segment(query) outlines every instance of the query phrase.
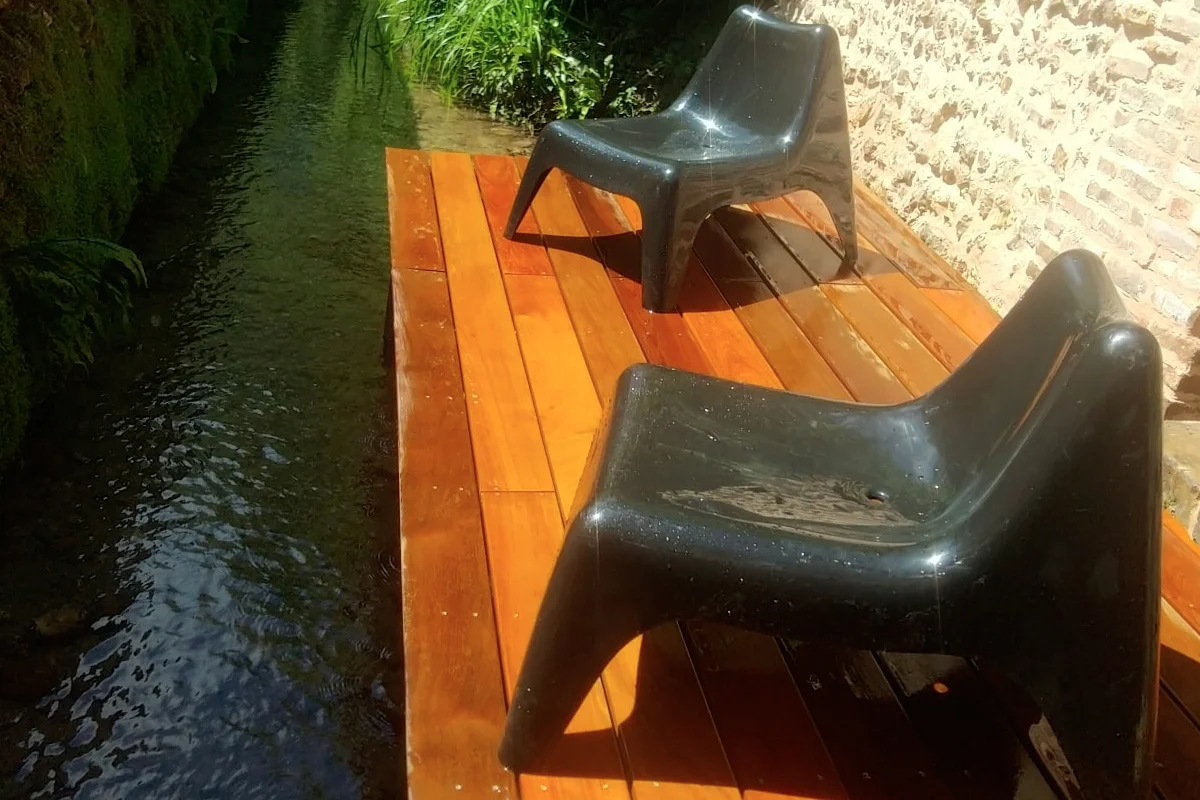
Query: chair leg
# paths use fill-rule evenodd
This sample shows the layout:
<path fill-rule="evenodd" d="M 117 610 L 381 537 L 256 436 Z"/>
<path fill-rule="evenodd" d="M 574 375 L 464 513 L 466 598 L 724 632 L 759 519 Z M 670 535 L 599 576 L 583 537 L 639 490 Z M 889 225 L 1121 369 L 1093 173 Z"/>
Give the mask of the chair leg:
<path fill-rule="evenodd" d="M 856 231 L 854 202 L 851 176 L 847 175 L 844 180 L 825 183 L 819 186 L 814 186 L 813 190 L 826 206 L 833 220 L 843 251 L 843 270 L 849 270 L 858 262 L 858 247 Z"/>
<path fill-rule="evenodd" d="M 517 772 L 528 771 L 563 732 L 610 660 L 642 630 L 633 609 L 620 604 L 618 598 L 603 594 L 597 556 L 600 535 L 577 522 L 564 543 L 537 618 L 510 706 L 499 752 L 500 763 Z"/>
<path fill-rule="evenodd" d="M 1047 764 L 1058 764 L 1056 777 L 1069 797 L 1083 796 L 1091 800 L 1121 800 L 1148 797 L 1151 790 L 1157 704 L 1158 648 L 1151 643 L 1104 635 L 1106 624 L 1100 619 L 1094 627 L 1077 618 L 1068 619 L 1063 627 L 1047 622 L 1055 616 L 1049 613 L 1033 624 L 1037 629 L 1024 644 L 1006 648 L 1004 653 L 995 654 L 988 660 L 1014 679 L 1037 703 L 1054 734 L 1052 740 L 1040 722 L 1027 732 Z M 1054 635 L 1070 628 L 1090 630 L 1095 636 L 1088 643 L 1081 637 Z M 1062 754 L 1070 763 L 1061 764 Z M 1062 746 L 1060 754 L 1053 738 Z"/>
<path fill-rule="evenodd" d="M 514 200 L 504 232 L 504 237 L 510 240 L 514 237 L 523 218 L 550 170 L 557 166 L 555 151 L 558 149 L 547 135 L 549 128 L 538 140 L 531 155 Z"/>
<path fill-rule="evenodd" d="M 642 253 L 641 258 L 642 302 L 645 309 L 655 312 L 665 312 L 675 309 L 695 238 L 708 213 L 687 212 L 681 213 L 674 209 L 649 208 L 643 210 Z"/>

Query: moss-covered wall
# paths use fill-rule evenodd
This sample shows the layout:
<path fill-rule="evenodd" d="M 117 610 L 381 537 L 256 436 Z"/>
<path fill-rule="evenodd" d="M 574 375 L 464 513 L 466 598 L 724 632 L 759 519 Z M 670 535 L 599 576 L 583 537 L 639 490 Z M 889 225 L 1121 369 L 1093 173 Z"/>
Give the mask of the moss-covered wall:
<path fill-rule="evenodd" d="M 233 47 L 245 16 L 247 0 L 0 0 L 0 252 L 34 238 L 82 235 L 118 239 L 139 196 L 154 190 L 166 176 L 174 151 L 232 58 Z M 9 295 L 0 270 L 0 466 L 7 462 L 19 443 L 30 408 L 50 387 L 31 382 L 16 334 Z"/>

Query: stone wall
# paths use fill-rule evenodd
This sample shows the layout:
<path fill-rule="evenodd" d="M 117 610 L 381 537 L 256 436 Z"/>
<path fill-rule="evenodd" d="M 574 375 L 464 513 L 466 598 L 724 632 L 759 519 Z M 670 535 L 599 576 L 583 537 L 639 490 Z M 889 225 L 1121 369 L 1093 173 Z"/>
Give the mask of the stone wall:
<path fill-rule="evenodd" d="M 784 0 L 783 10 L 797 20 L 828 22 L 841 36 L 856 173 L 936 249 L 959 267 L 996 308 L 1006 312 L 1049 259 L 1062 250 L 1083 246 L 1101 255 L 1127 299 L 1128 307 L 1157 334 L 1164 350 L 1168 395 L 1179 402 L 1171 412 L 1183 417 L 1200 408 L 1200 322 L 1200 84 L 1200 0 L 855 0 Z"/>

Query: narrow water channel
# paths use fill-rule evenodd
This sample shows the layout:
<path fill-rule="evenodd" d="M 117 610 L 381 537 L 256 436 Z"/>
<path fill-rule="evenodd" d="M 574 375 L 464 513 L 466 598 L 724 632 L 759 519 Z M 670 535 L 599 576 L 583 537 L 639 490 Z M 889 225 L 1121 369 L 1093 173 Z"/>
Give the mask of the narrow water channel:
<path fill-rule="evenodd" d="M 526 148 L 522 134 L 445 106 L 351 43 L 361 22 L 360 0 L 296 0 L 247 49 L 241 70 L 222 84 L 179 154 L 170 182 L 136 214 L 126 241 L 146 259 L 153 285 L 139 300 L 133 338 L 41 411 L 20 462 L 0 485 L 0 798 L 334 798 L 398 796 L 403 782 L 394 431 L 381 348 L 387 285 L 385 145 L 501 152 Z"/>

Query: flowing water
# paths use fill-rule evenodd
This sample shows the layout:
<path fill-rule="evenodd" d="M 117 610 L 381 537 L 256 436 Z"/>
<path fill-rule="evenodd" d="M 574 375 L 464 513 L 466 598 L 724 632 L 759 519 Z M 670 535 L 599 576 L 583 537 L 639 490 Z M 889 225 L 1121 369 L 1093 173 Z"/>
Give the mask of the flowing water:
<path fill-rule="evenodd" d="M 359 0 L 296 0 L 250 43 L 238 74 L 224 81 L 184 146 L 167 186 L 139 210 L 126 241 L 146 259 L 153 287 L 138 301 L 133 338 L 41 411 L 22 458 L 0 489 L 0 797 L 294 798 L 395 796 L 403 789 L 403 759 L 394 428 L 382 352 L 388 257 L 384 145 L 516 152 L 529 144 L 520 133 L 448 108 L 351 43 L 362 18 Z"/>

